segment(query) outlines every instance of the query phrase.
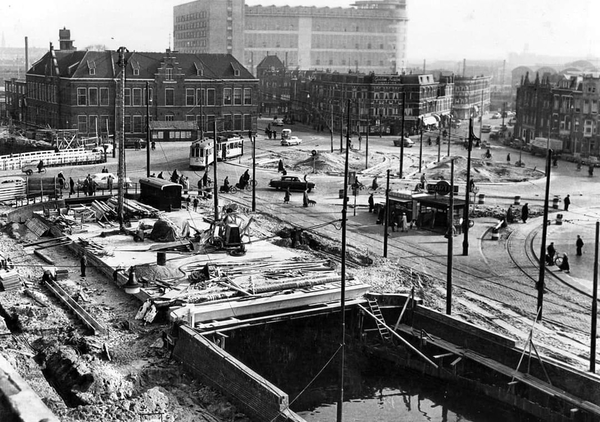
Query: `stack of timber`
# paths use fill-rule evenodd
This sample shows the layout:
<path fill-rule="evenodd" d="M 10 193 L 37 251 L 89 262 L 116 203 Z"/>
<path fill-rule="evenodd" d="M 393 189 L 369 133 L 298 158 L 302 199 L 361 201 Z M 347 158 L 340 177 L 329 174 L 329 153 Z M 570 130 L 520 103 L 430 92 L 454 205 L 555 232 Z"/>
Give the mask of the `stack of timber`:
<path fill-rule="evenodd" d="M 19 289 L 21 282 L 19 277 L 15 269 L 10 271 L 0 271 L 0 285 L 4 291 L 11 291 Z"/>
<path fill-rule="evenodd" d="M 104 221 L 110 224 L 110 220 L 115 220 L 118 216 L 116 211 L 105 203 L 95 200 L 91 203 L 91 208 L 95 211 L 97 220 L 99 222 Z"/>
<path fill-rule="evenodd" d="M 109 254 L 107 250 L 104 249 L 104 247 L 93 241 L 88 239 L 78 238 L 78 243 L 85 249 L 89 252 L 97 256 L 104 256 Z"/>
<path fill-rule="evenodd" d="M 96 215 L 93 209 L 87 206 L 83 205 L 70 206 L 73 213 L 75 221 L 83 223 L 88 222 L 96 222 Z"/>
<path fill-rule="evenodd" d="M 154 218 L 158 217 L 159 210 L 155 208 L 132 199 L 124 199 L 123 206 L 123 211 L 126 217 L 135 218 Z M 118 209 L 118 199 L 115 197 L 110 197 L 106 203 L 112 210 L 116 213 Z"/>

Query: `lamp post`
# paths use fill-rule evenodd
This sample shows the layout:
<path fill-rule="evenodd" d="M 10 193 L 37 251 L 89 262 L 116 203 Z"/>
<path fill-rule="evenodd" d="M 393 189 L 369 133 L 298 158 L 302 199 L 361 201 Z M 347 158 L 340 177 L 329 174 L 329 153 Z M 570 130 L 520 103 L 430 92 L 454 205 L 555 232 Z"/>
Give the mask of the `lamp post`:
<path fill-rule="evenodd" d="M 405 93 L 403 90 L 402 94 L 401 123 L 401 134 L 400 151 L 399 178 L 402 179 L 403 177 L 403 165 L 404 143 L 404 129 L 405 117 L 404 119 L 405 111 Z"/>
<path fill-rule="evenodd" d="M 124 230 L 124 218 L 123 214 L 124 202 L 124 169 L 125 159 L 124 136 L 124 127 L 125 95 L 125 74 L 127 62 L 125 55 L 128 51 L 125 47 L 120 47 L 118 50 L 118 61 L 117 63 L 121 70 L 120 82 L 121 84 L 119 92 L 119 107 L 120 111 L 119 116 L 119 133 L 118 146 L 119 150 L 118 169 L 118 206 L 117 211 L 121 231 Z"/>

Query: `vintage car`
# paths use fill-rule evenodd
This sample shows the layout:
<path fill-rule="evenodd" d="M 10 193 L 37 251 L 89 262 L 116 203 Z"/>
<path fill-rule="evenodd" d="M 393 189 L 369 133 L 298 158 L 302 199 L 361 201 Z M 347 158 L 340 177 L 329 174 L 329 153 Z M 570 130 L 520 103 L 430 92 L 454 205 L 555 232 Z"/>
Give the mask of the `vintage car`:
<path fill-rule="evenodd" d="M 278 179 L 271 179 L 269 183 L 269 187 L 275 188 L 279 190 L 285 190 L 288 188 L 291 190 L 300 191 L 304 191 L 306 188 L 309 193 L 315 188 L 315 183 L 305 181 L 297 176 L 292 176 L 286 175 Z"/>
<path fill-rule="evenodd" d="M 414 145 L 414 141 L 407 137 L 405 137 L 403 138 L 404 142 L 404 147 L 411 147 Z M 399 147 L 400 145 L 401 140 L 399 137 L 398 139 L 394 139 L 393 142 L 394 146 L 395 146 Z"/>
<path fill-rule="evenodd" d="M 302 139 L 301 139 L 296 136 L 290 136 L 286 138 L 281 140 L 281 145 L 284 146 L 300 145 L 302 143 Z"/>
<path fill-rule="evenodd" d="M 110 173 L 97 173 L 91 175 L 91 179 L 96 183 L 96 189 L 101 190 L 108 190 L 108 179 L 111 175 L 113 180 L 112 189 L 118 189 L 118 179 L 114 174 Z M 86 182 L 86 178 L 80 178 L 77 182 L 77 186 L 78 190 L 83 190 L 87 186 Z M 128 176 L 124 181 L 124 187 L 129 188 L 133 187 L 133 184 Z"/>

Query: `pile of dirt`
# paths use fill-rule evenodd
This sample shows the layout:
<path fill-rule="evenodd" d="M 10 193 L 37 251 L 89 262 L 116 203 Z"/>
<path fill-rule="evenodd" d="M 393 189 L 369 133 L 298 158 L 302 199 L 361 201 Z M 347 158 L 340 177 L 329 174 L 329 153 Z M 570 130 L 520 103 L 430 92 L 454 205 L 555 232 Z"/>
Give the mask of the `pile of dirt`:
<path fill-rule="evenodd" d="M 471 158 L 471 177 L 475 183 L 498 183 L 496 182 L 510 183 L 534 180 L 543 176 L 543 173 L 531 168 L 521 167 L 507 163 L 500 163 L 482 159 Z M 454 160 L 454 178 L 455 182 L 466 182 L 467 170 L 467 159 L 462 156 L 445 157 L 438 163 L 429 168 L 425 173 L 428 178 L 434 180 L 451 180 L 451 161 Z"/>
<path fill-rule="evenodd" d="M 314 173 L 323 174 L 339 174 L 344 172 L 346 154 L 344 150 L 341 154 L 339 150 L 332 152 L 318 151 L 314 157 L 310 152 L 293 150 L 295 151 L 283 151 L 279 154 L 271 156 L 272 160 L 268 160 L 263 166 L 265 168 L 277 168 L 279 158 L 283 161 L 285 168 L 294 172 L 303 174 L 312 173 L 314 167 Z M 359 171 L 364 169 L 365 158 L 363 154 L 353 150 L 349 150 L 349 171 Z M 376 165 L 383 160 L 384 156 L 380 154 L 370 155 L 369 163 L 372 166 Z"/>

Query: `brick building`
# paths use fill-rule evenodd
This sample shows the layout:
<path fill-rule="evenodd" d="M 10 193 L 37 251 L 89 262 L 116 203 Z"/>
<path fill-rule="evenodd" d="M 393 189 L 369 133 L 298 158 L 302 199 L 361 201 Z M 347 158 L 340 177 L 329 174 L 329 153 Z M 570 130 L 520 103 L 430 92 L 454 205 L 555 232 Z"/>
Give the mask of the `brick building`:
<path fill-rule="evenodd" d="M 490 86 L 491 76 L 482 76 L 464 77 L 455 77 L 454 96 L 452 110 L 452 114 L 459 119 L 467 119 L 481 116 L 490 110 Z"/>
<path fill-rule="evenodd" d="M 168 50 L 164 53 L 133 52 L 125 54 L 125 105 L 124 116 L 126 137 L 146 137 L 146 114 L 154 121 L 195 121 L 202 130 L 212 130 L 214 121 L 218 121 L 218 130 L 230 130 L 241 131 L 256 130 L 258 94 L 258 82 L 231 54 L 180 54 Z M 50 50 L 28 70 L 26 77 L 25 110 L 20 109 L 16 101 L 9 106 L 10 115 L 29 127 L 77 129 L 80 135 L 85 136 L 115 134 L 117 93 L 122 69 L 119 64 L 117 51 L 104 51 L 54 50 L 51 45 Z M 150 101 L 148 108 L 146 98 L 149 93 Z"/>

